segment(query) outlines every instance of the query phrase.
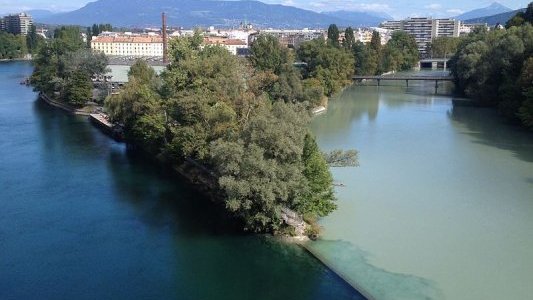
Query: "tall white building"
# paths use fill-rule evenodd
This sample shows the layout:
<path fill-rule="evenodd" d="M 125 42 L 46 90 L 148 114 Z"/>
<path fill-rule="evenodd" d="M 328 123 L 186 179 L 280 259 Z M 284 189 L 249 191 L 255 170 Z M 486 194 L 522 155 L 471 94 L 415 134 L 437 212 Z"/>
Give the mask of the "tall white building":
<path fill-rule="evenodd" d="M 423 57 L 428 54 L 428 45 L 434 38 L 441 37 L 458 37 L 460 33 L 461 23 L 459 20 L 451 19 L 437 19 L 427 18 L 409 18 L 405 20 L 397 21 L 387 21 L 381 24 L 381 27 L 390 30 L 403 30 L 415 38 L 421 56 Z"/>
<path fill-rule="evenodd" d="M 0 30 L 6 31 L 12 34 L 17 35 L 21 34 L 26 36 L 30 30 L 32 25 L 33 25 L 33 21 L 31 16 L 25 13 L 21 13 L 19 14 L 9 15 L 4 17 L 0 23 Z"/>

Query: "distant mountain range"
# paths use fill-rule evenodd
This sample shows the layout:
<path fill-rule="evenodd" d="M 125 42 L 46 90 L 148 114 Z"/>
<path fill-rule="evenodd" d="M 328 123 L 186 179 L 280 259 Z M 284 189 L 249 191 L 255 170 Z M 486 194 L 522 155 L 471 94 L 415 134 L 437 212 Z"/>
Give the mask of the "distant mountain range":
<path fill-rule="evenodd" d="M 51 16 L 55 13 L 54 12 L 47 10 L 36 9 L 34 10 L 30 10 L 25 12 L 32 16 L 34 20 L 37 19 L 37 20 L 40 19 L 46 18 Z"/>
<path fill-rule="evenodd" d="M 467 23 L 486 23 L 489 25 L 493 26 L 497 24 L 505 25 L 506 22 L 516 15 L 519 11 L 525 12 L 526 8 L 523 9 L 515 10 L 499 14 L 477 18 L 471 19 L 464 21 Z"/>
<path fill-rule="evenodd" d="M 365 12 L 349 11 L 341 10 L 339 11 L 335 11 L 323 12 L 323 14 L 341 19 L 350 21 L 350 25 L 356 27 L 373 26 L 377 26 L 384 21 L 393 19 L 394 18 L 387 14 L 376 14 Z"/>
<path fill-rule="evenodd" d="M 462 20 L 462 21 L 467 20 L 480 18 L 505 13 L 512 11 L 513 10 L 497 2 L 493 2 L 490 6 L 483 8 L 477 9 L 467 12 L 455 17 L 455 19 Z"/>
<path fill-rule="evenodd" d="M 340 11 L 324 13 L 320 13 L 288 6 L 267 4 L 257 1 L 229 1 L 185 0 L 179 1 L 171 0 L 98 0 L 72 12 L 62 13 L 39 17 L 35 16 L 36 22 L 51 24 L 68 24 L 88 26 L 94 23 L 109 23 L 117 27 L 134 27 L 161 26 L 161 12 L 166 12 L 169 26 L 179 26 L 187 28 L 202 26 L 234 27 L 246 21 L 258 27 L 265 28 L 325 28 L 333 23 L 339 26 L 376 26 L 387 18 L 368 13 Z"/>

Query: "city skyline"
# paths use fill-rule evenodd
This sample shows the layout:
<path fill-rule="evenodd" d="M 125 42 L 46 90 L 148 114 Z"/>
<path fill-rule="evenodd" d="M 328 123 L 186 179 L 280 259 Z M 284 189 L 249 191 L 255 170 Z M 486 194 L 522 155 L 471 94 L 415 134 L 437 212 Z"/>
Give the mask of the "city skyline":
<path fill-rule="evenodd" d="M 417 16 L 448 17 L 452 17 L 473 9 L 486 7 L 495 2 L 494 0 L 477 1 L 475 3 L 459 0 L 437 1 L 415 0 L 398 0 L 394 1 L 386 0 L 382 0 L 373 2 L 365 0 L 364 1 L 348 0 L 314 0 L 310 1 L 296 0 L 264 0 L 260 2 L 272 4 L 279 4 L 311 10 L 319 12 L 326 11 L 341 10 L 362 11 L 389 15 L 396 19 Z M 56 12 L 70 11 L 78 9 L 93 1 L 83 0 L 57 0 L 50 3 L 44 3 L 39 0 L 0 0 L 0 14 L 13 13 L 37 9 L 41 9 L 50 10 Z M 501 0 L 497 2 L 512 9 L 516 9 L 524 7 L 531 1 L 528 0 Z"/>

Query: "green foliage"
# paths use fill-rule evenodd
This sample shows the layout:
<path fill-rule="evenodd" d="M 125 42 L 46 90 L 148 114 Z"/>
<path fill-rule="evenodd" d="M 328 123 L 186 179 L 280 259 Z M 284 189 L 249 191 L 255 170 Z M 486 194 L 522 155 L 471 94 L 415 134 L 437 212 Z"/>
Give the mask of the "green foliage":
<path fill-rule="evenodd" d="M 343 150 L 334 150 L 324 154 L 324 158 L 327 163 L 328 164 L 333 167 L 353 167 L 358 166 L 358 152 L 355 150 L 341 151 Z"/>
<path fill-rule="evenodd" d="M 90 76 L 104 74 L 107 70 L 108 61 L 104 54 L 98 53 L 94 53 L 89 49 L 85 48 L 76 41 L 71 40 L 71 33 L 61 33 L 64 32 L 69 32 L 70 29 L 60 29 L 55 31 L 59 37 L 50 41 L 45 42 L 39 46 L 33 58 L 34 70 L 30 80 L 36 91 L 45 92 L 49 97 L 54 97 L 56 93 L 60 93 L 58 99 L 77 107 L 82 106 L 92 97 L 92 84 L 90 80 Z"/>
<path fill-rule="evenodd" d="M 315 78 L 320 82 L 326 95 L 331 95 L 337 92 L 343 87 L 350 82 L 350 77 L 353 73 L 354 59 L 350 52 L 342 48 L 338 48 L 328 44 L 325 44 L 323 40 L 318 39 L 308 42 L 302 43 L 297 52 L 299 59 L 307 64 L 307 69 L 304 75 L 304 79 Z"/>
<path fill-rule="evenodd" d="M 140 84 L 146 84 L 155 87 L 159 86 L 159 80 L 157 75 L 154 69 L 147 64 L 144 60 L 137 59 L 134 63 L 130 68 L 128 75 L 130 81 L 135 81 Z"/>
<path fill-rule="evenodd" d="M 76 26 L 62 26 L 54 29 L 54 36 L 55 42 L 60 50 L 64 52 L 73 52 L 85 47 L 81 35 L 80 28 Z"/>
<path fill-rule="evenodd" d="M 23 43 L 20 36 L 16 36 L 5 32 L 0 31 L 0 59 L 9 59 L 20 58 L 24 56 L 27 52 L 25 43 Z"/>
<path fill-rule="evenodd" d="M 283 48 L 276 37 L 266 34 L 260 34 L 251 46 L 251 52 L 250 61 L 255 68 L 262 71 L 271 71 L 277 75 L 280 75 L 285 64 L 292 63 L 287 48 Z"/>
<path fill-rule="evenodd" d="M 252 117 L 236 140 L 229 140 L 219 139 L 212 144 L 211 153 L 212 161 L 220 175 L 219 182 L 221 187 L 227 195 L 226 205 L 229 210 L 243 217 L 247 224 L 248 229 L 256 231 L 275 230 L 279 228 L 281 207 L 292 207 L 301 202 L 302 191 L 306 189 L 301 160 L 303 145 L 303 140 L 306 130 L 305 126 L 307 122 L 303 107 L 297 105 L 280 102 L 275 102 L 272 108 Z"/>
<path fill-rule="evenodd" d="M 373 31 L 370 43 L 370 48 L 375 51 L 378 55 L 378 58 L 381 53 L 382 48 L 381 41 L 381 37 L 378 31 Z"/>
<path fill-rule="evenodd" d="M 374 31 L 371 42 L 367 45 L 360 42 L 356 43 L 353 48 L 353 53 L 355 60 L 355 73 L 359 75 L 379 75 L 382 73 L 390 71 L 403 71 L 412 69 L 418 61 L 419 57 L 418 49 L 415 41 L 413 37 L 403 31 L 395 31 L 384 48 L 381 44 L 381 39 L 379 33 Z"/>
<path fill-rule="evenodd" d="M 419 54 L 416 42 L 413 36 L 410 35 L 403 31 L 394 31 L 391 37 L 385 48 L 385 52 L 383 55 L 385 61 L 383 71 L 403 71 L 412 69 L 417 63 L 419 59 Z"/>
<path fill-rule="evenodd" d="M 304 163 L 302 156 L 309 117 L 306 106 L 288 99 L 306 99 L 308 91 L 322 95 L 322 90 L 317 85 L 318 80 L 310 78 L 303 81 L 297 76 L 292 75 L 292 57 L 281 54 L 281 61 L 271 60 L 268 53 L 281 53 L 286 52 L 266 36 L 256 46 L 252 67 L 247 61 L 232 55 L 221 47 L 200 47 L 198 35 L 174 40 L 171 47 L 172 62 L 160 78 L 142 61 L 137 61 L 130 71 L 130 81 L 119 94 L 106 98 L 106 108 L 113 122 L 123 124 L 127 141 L 169 162 L 178 162 L 192 159 L 212 170 L 228 210 L 244 220 L 247 228 L 252 231 L 275 231 L 281 227 L 281 208 L 297 209 L 305 207 L 307 212 L 323 216 L 335 208 L 327 202 L 332 200 L 331 188 L 323 179 L 305 176 L 304 169 L 327 172 L 327 166 L 319 151 Z M 312 189 L 319 192 L 310 195 Z M 261 44 L 268 49 L 259 49 Z M 161 84 L 152 84 L 161 80 Z M 271 101 L 281 99 L 288 101 Z M 306 205 L 310 201 L 315 204 Z"/>
<path fill-rule="evenodd" d="M 340 46 L 339 41 L 339 37 L 340 35 L 338 27 L 337 28 L 336 24 L 331 24 L 328 28 L 327 36 L 327 40 L 328 44 L 334 47 L 338 47 L 337 48 Z"/>
<path fill-rule="evenodd" d="M 80 69 L 73 72 L 67 83 L 65 88 L 64 99 L 65 102 L 75 107 L 83 107 L 92 96 L 92 83 L 89 78 L 89 76 L 82 70 Z"/>
<path fill-rule="evenodd" d="M 529 126 L 530 114 L 529 90 L 532 86 L 533 62 L 531 58 L 533 51 L 533 26 L 527 23 L 518 27 L 512 27 L 506 30 L 473 33 L 460 42 L 456 53 L 452 58 L 450 63 L 452 75 L 454 76 L 458 91 L 482 103 L 497 106 L 503 116 L 512 121 L 521 121 L 525 126 Z"/>
<path fill-rule="evenodd" d="M 314 104 L 319 103 L 321 95 L 316 95 L 315 91 L 306 92 L 303 87 L 300 72 L 293 66 L 294 62 L 293 53 L 289 49 L 284 47 L 279 43 L 278 39 L 271 35 L 260 35 L 254 42 L 251 47 L 251 52 L 250 61 L 253 67 L 259 72 L 264 72 L 260 76 L 265 78 L 269 78 L 266 90 L 272 100 L 281 100 L 287 102 L 302 102 L 307 101 Z"/>
<path fill-rule="evenodd" d="M 37 34 L 36 27 L 35 25 L 32 25 L 26 37 L 26 42 L 27 48 L 29 53 L 36 53 L 36 52 L 40 45 L 41 45 L 45 42 L 44 40 L 41 36 Z"/>
<path fill-rule="evenodd" d="M 335 199 L 333 188 L 333 179 L 325 159 L 320 151 L 314 138 L 310 134 L 306 134 L 304 142 L 304 146 L 302 155 L 302 159 L 304 166 L 304 175 L 308 182 L 309 189 L 304 197 L 308 200 L 304 202 L 298 208 L 301 213 L 310 215 L 324 216 L 332 212 L 336 208 Z"/>
<path fill-rule="evenodd" d="M 343 47 L 348 50 L 351 50 L 355 43 L 355 38 L 353 29 L 351 27 L 347 27 L 345 31 L 345 34 L 343 42 Z"/>
<path fill-rule="evenodd" d="M 359 41 L 354 44 L 353 49 L 353 53 L 355 62 L 354 67 L 355 65 L 355 74 L 360 75 L 374 75 L 378 73 L 378 67 L 379 63 L 378 58 L 378 54 L 370 47 L 366 45 Z"/>
<path fill-rule="evenodd" d="M 452 37 L 438 37 L 433 39 L 429 46 L 431 57 L 436 58 L 447 58 L 453 55 L 457 50 L 459 43 L 461 40 L 460 38 Z"/>

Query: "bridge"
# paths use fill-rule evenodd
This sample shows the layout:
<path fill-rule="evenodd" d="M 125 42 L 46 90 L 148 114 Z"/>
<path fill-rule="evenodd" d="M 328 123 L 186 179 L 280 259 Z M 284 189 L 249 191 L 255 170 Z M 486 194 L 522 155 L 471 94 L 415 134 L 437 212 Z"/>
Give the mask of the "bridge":
<path fill-rule="evenodd" d="M 407 88 L 409 85 L 409 81 L 435 81 L 435 94 L 438 90 L 438 85 L 439 81 L 453 81 L 453 77 L 448 75 L 438 76 L 426 76 L 404 75 L 398 76 L 352 76 L 352 80 L 359 82 L 369 80 L 373 80 L 377 81 L 377 85 L 380 87 L 381 81 L 405 81 Z"/>

